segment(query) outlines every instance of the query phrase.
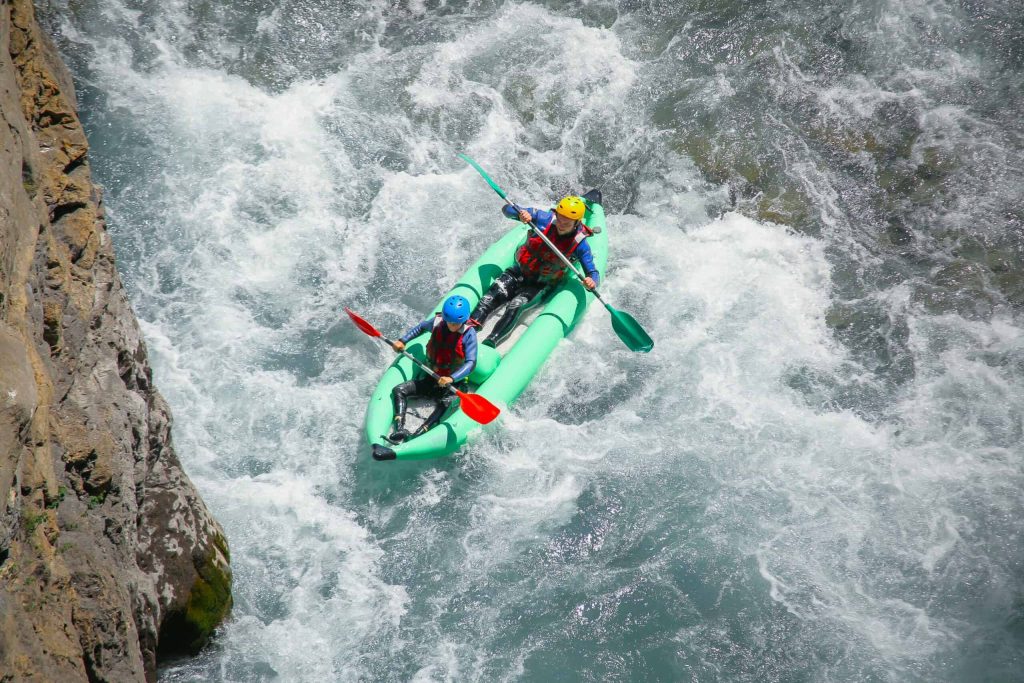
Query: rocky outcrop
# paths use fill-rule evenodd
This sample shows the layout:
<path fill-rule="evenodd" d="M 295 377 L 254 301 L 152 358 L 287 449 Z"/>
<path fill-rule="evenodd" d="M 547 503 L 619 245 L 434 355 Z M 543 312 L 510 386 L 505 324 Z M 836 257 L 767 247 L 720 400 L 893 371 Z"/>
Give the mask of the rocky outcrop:
<path fill-rule="evenodd" d="M 78 118 L 71 80 L 50 41 L 37 26 L 31 0 L 0 0 L 0 361 L 0 681 L 154 681 L 158 654 L 197 650 L 230 608 L 230 572 L 227 541 L 182 469 L 171 445 L 169 408 L 153 386 L 145 345 L 115 268 L 113 248 L 105 228 L 101 197 L 91 181 L 86 137 Z"/>

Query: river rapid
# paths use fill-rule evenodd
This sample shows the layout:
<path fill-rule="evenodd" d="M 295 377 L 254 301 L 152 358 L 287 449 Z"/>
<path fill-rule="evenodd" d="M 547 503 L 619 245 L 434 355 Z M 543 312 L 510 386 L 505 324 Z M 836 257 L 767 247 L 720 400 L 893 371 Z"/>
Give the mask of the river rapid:
<path fill-rule="evenodd" d="M 1021 0 L 763 0 L 596 0 L 519 2 L 448 0 L 38 0 L 73 72 L 118 259 L 152 356 L 156 384 L 173 407 L 176 450 L 231 542 L 236 608 L 211 645 L 196 658 L 165 663 L 161 681 L 1024 681 L 1024 13 Z M 516 404 L 459 456 L 420 463 L 372 462 L 361 431 L 366 400 L 391 355 L 344 320 L 347 305 L 394 334 L 429 312 L 449 286 L 508 225 L 491 190 L 456 155 L 473 155 L 511 195 L 536 206 L 596 186 L 604 191 L 611 251 L 604 293 L 613 305 L 634 315 L 657 341 L 652 354 L 630 354 L 596 306 Z"/>

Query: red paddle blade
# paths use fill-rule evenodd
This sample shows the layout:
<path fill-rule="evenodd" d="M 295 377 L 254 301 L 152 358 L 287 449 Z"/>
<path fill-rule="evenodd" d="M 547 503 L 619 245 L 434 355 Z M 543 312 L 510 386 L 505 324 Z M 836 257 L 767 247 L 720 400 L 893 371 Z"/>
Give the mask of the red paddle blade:
<path fill-rule="evenodd" d="M 493 421 L 500 413 L 500 409 L 485 398 L 477 394 L 463 392 L 456 389 L 457 394 L 460 399 L 460 407 L 463 412 L 473 420 L 481 424 L 487 424 Z"/>
<path fill-rule="evenodd" d="M 374 337 L 380 337 L 383 335 L 368 322 L 362 318 L 353 311 L 346 307 L 344 310 L 359 329 L 368 335 Z"/>

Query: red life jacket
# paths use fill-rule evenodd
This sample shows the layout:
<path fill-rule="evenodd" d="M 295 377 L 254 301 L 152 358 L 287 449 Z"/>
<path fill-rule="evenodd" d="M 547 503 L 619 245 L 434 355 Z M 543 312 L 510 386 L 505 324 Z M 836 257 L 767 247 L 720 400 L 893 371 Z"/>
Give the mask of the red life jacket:
<path fill-rule="evenodd" d="M 450 330 L 440 314 L 437 313 L 426 348 L 427 357 L 436 373 L 441 376 L 449 376 L 464 365 L 466 358 L 465 351 L 463 347 L 463 335 L 469 328 L 478 325 L 473 319 L 462 325 L 454 333 Z"/>
<path fill-rule="evenodd" d="M 518 248 L 516 255 L 516 260 L 527 279 L 538 279 L 547 283 L 557 283 L 565 275 L 566 266 L 533 230 L 525 243 Z M 581 222 L 574 230 L 563 236 L 559 234 L 553 220 L 541 231 L 566 258 L 571 260 L 571 256 L 582 241 L 594 233 Z"/>

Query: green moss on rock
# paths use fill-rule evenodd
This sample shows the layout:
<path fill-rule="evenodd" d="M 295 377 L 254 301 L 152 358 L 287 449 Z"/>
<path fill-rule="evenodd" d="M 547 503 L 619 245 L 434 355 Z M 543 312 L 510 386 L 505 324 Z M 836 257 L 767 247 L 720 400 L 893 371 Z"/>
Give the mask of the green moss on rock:
<path fill-rule="evenodd" d="M 876 136 L 871 132 L 842 126 L 835 122 L 830 122 L 825 125 L 810 126 L 807 131 L 809 136 L 835 152 L 843 152 L 851 154 L 857 154 L 864 152 L 874 155 L 878 153 L 880 146 Z"/>
<path fill-rule="evenodd" d="M 226 562 L 230 563 L 230 552 L 226 537 L 222 534 L 218 533 L 214 533 L 212 537 L 212 542 L 217 549 L 222 553 Z"/>
<path fill-rule="evenodd" d="M 158 658 L 185 653 L 195 654 L 207 643 L 215 628 L 225 619 L 233 604 L 231 592 L 231 572 L 226 562 L 228 555 L 227 542 L 221 534 L 215 534 L 213 541 L 216 549 L 212 549 L 205 563 L 197 568 L 197 576 L 193 584 L 184 608 L 169 612 L 161 626 L 159 639 Z"/>
<path fill-rule="evenodd" d="M 956 171 L 959 165 L 959 161 L 952 151 L 935 146 L 928 146 L 922 152 L 922 161 L 917 170 L 918 175 L 924 179 L 943 179 Z"/>
<path fill-rule="evenodd" d="M 790 188 L 781 188 L 776 194 L 764 197 L 758 202 L 756 216 L 760 220 L 772 222 L 793 227 L 803 227 L 808 221 L 811 214 L 811 202 L 801 191 Z"/>
<path fill-rule="evenodd" d="M 1018 272 L 1007 272 L 999 274 L 996 280 L 997 285 L 1009 304 L 1017 308 L 1024 307 L 1024 273 Z"/>
<path fill-rule="evenodd" d="M 186 612 L 186 621 L 193 629 L 196 636 L 190 644 L 190 649 L 197 650 L 205 644 L 216 627 L 224 618 L 232 606 L 231 585 L 231 575 L 211 559 L 200 571 L 200 575 L 193 586 Z"/>
<path fill-rule="evenodd" d="M 835 304 L 826 311 L 825 322 L 831 329 L 841 330 L 849 327 L 854 321 L 856 312 L 854 308 L 850 306 L 842 304 Z"/>
<path fill-rule="evenodd" d="M 730 176 L 730 169 L 728 161 L 713 141 L 708 137 L 695 134 L 688 134 L 681 140 L 677 141 L 675 147 L 690 158 L 706 178 L 711 182 L 719 184 L 726 182 Z"/>

